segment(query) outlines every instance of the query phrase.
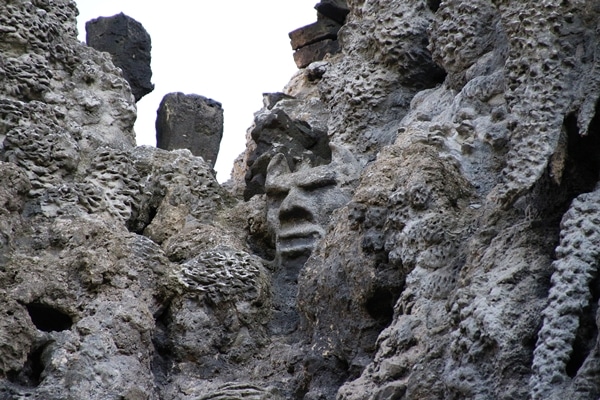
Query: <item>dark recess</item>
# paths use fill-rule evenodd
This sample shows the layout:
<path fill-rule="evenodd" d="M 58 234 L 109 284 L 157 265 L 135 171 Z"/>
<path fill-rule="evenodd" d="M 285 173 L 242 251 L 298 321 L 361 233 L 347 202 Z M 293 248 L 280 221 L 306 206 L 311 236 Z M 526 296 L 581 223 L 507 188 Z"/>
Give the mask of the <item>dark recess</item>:
<path fill-rule="evenodd" d="M 575 114 L 570 114 L 565 117 L 564 124 L 568 140 L 568 157 L 563 178 L 563 182 L 568 186 L 568 190 L 575 196 L 582 193 L 591 192 L 594 188 L 598 180 L 600 169 L 600 121 L 599 112 L 596 113 L 588 128 L 588 134 L 581 137 L 577 123 L 577 118 Z M 598 104 L 596 104 L 596 112 L 598 109 Z"/>
<path fill-rule="evenodd" d="M 171 300 L 164 300 L 163 306 L 154 316 L 156 329 L 152 341 L 155 350 L 151 365 L 151 368 L 155 381 L 160 384 L 167 382 L 169 372 L 172 366 L 172 350 L 169 338 L 170 312 Z"/>
<path fill-rule="evenodd" d="M 73 323 L 72 318 L 67 314 L 57 309 L 45 304 L 37 303 L 29 303 L 26 307 L 32 321 L 35 326 L 40 330 L 47 332 L 58 331 L 62 331 L 70 329 Z"/>
<path fill-rule="evenodd" d="M 145 228 L 150 225 L 157 214 L 159 201 L 152 198 L 148 203 L 147 207 L 142 210 L 134 210 L 134 213 L 132 213 L 132 217 L 127 223 L 127 229 L 132 232 L 143 236 Z"/>
<path fill-rule="evenodd" d="M 371 295 L 367 300 L 365 306 L 369 315 L 383 326 L 387 326 L 391 323 L 393 316 L 393 307 L 399 295 L 394 294 L 387 290 L 382 290 L 380 289 Z"/>
<path fill-rule="evenodd" d="M 427 0 L 427 4 L 431 11 L 435 13 L 439 8 L 441 1 L 442 0 Z"/>
<path fill-rule="evenodd" d="M 20 371 L 6 374 L 9 381 L 15 384 L 26 387 L 37 387 L 41 382 L 41 376 L 44 370 L 44 365 L 42 361 L 42 355 L 46 346 L 39 346 L 31 350 L 23 367 Z"/>
<path fill-rule="evenodd" d="M 562 181 L 571 199 L 582 193 L 590 192 L 594 190 L 600 176 L 600 115 L 599 110 L 600 102 L 596 102 L 596 114 L 588 127 L 588 134 L 581 137 L 575 114 L 570 114 L 565 117 L 564 124 L 568 140 L 568 156 Z M 592 351 L 598 335 L 598 329 L 595 318 L 600 297 L 600 280 L 597 275 L 590 285 L 591 298 L 590 302 L 580 315 L 579 325 L 573 345 L 573 349 L 569 360 L 566 366 L 567 375 L 571 378 L 575 377 L 591 351 Z"/>

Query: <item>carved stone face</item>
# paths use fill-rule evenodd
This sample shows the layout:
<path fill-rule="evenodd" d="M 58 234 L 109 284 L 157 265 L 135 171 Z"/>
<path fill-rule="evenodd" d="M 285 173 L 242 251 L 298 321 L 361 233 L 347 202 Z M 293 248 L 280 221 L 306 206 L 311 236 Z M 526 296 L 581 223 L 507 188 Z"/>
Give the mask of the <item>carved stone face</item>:
<path fill-rule="evenodd" d="M 275 233 L 277 255 L 282 258 L 308 257 L 312 251 L 317 241 L 324 236 L 326 225 L 332 212 L 347 203 L 350 198 L 350 191 L 341 184 L 349 181 L 350 170 L 347 165 L 342 165 L 335 163 L 291 172 L 283 155 L 279 154 L 271 160 L 268 169 L 265 187 L 267 196 L 267 220 L 270 227 Z"/>

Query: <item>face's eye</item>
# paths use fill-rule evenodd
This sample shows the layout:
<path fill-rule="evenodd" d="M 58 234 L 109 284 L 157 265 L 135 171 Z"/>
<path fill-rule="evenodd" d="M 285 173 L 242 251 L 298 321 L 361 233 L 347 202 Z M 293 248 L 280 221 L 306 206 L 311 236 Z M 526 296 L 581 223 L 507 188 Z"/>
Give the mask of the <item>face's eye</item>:
<path fill-rule="evenodd" d="M 267 196 L 274 199 L 282 199 L 286 197 L 289 192 L 289 188 L 278 186 L 273 185 L 271 186 L 267 186 L 265 189 Z"/>

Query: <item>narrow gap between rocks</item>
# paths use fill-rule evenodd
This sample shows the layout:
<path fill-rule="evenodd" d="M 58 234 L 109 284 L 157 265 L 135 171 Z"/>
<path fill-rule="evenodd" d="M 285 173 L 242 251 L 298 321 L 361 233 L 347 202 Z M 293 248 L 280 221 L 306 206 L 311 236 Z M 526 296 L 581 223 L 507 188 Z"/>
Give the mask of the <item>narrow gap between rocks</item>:
<path fill-rule="evenodd" d="M 7 374 L 9 381 L 15 384 L 26 387 L 37 387 L 41 382 L 41 377 L 45 367 L 42 361 L 42 354 L 46 347 L 47 346 L 38 346 L 40 347 L 35 347 L 31 350 L 23 367 L 20 371 Z"/>
<path fill-rule="evenodd" d="M 568 156 L 562 181 L 567 185 L 570 201 L 579 194 L 593 191 L 600 176 L 600 116 L 599 103 L 597 102 L 595 115 L 588 128 L 588 133 L 585 137 L 580 135 L 575 114 L 570 114 L 564 119 L 564 124 L 568 137 Z M 598 333 L 598 329 L 595 318 L 600 296 L 600 282 L 598 275 L 590 285 L 591 298 L 589 304 L 582 312 L 571 355 L 566 367 L 567 376 L 575 377 L 595 344 Z"/>
<path fill-rule="evenodd" d="M 152 342 L 155 350 L 151 364 L 151 368 L 155 381 L 160 384 L 163 384 L 167 381 L 172 362 L 171 356 L 172 352 L 169 336 L 170 314 L 170 308 L 171 304 L 169 300 L 154 316 L 155 322 L 155 330 Z"/>
<path fill-rule="evenodd" d="M 563 215 L 567 210 L 574 198 L 581 194 L 593 191 L 600 176 L 600 120 L 598 111 L 590 124 L 587 135 L 581 137 L 575 114 L 570 114 L 565 117 L 563 123 L 565 148 L 564 163 L 560 177 L 560 184 L 556 184 L 550 177 L 550 167 L 533 189 L 526 202 L 531 205 L 538 217 L 545 219 L 554 226 L 558 226 Z"/>
<path fill-rule="evenodd" d="M 136 213 L 133 218 L 128 221 L 127 227 L 130 232 L 142 235 L 147 226 L 149 226 L 157 215 L 158 209 L 157 200 L 153 199 L 148 202 L 148 209 L 141 213 Z"/>
<path fill-rule="evenodd" d="M 399 295 L 395 294 L 388 290 L 378 290 L 367 299 L 365 306 L 369 315 L 383 326 L 387 326 L 392 322 L 393 316 L 393 307 Z"/>
<path fill-rule="evenodd" d="M 435 13 L 439 8 L 441 1 L 442 0 L 427 0 L 427 4 L 431 11 Z"/>
<path fill-rule="evenodd" d="M 567 186 L 571 199 L 582 193 L 591 192 L 594 188 L 600 175 L 600 115 L 597 103 L 596 108 L 596 114 L 592 120 L 588 129 L 588 133 L 585 137 L 580 135 L 576 115 L 572 114 L 567 115 L 564 120 L 565 129 L 567 133 L 568 147 L 568 156 L 562 180 Z"/>

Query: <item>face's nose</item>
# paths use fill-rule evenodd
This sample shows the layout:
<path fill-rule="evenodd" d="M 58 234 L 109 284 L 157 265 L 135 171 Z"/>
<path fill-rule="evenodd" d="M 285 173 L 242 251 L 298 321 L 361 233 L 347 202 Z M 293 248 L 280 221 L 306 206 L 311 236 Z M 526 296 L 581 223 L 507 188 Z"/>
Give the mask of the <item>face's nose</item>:
<path fill-rule="evenodd" d="M 311 198 L 306 191 L 301 188 L 296 187 L 292 187 L 285 198 L 282 202 L 279 211 L 279 219 L 281 224 L 295 224 L 305 222 L 309 222 L 314 223 L 315 221 L 314 206 Z"/>

